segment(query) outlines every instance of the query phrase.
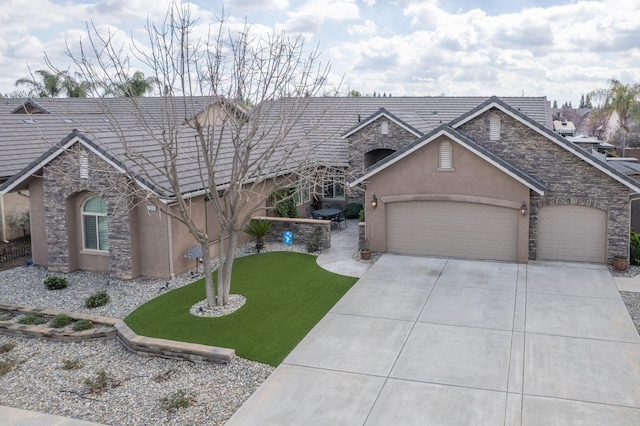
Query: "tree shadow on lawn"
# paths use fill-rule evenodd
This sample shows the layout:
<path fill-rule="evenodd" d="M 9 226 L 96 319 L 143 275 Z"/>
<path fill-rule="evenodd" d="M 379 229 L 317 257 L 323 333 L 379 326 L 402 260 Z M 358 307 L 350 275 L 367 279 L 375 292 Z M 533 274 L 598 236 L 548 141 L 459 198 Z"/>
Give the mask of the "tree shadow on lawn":
<path fill-rule="evenodd" d="M 351 287 L 358 279 L 332 273 L 321 268 L 316 263 L 316 257 L 308 254 L 285 252 L 269 252 L 236 259 L 232 273 L 231 294 L 240 294 L 246 297 L 246 305 L 230 315 L 214 318 L 197 317 L 188 313 L 191 306 L 205 298 L 204 279 L 166 293 L 144 304 L 125 318 L 126 324 L 139 335 L 236 349 L 237 356 L 275 366 L 279 365 L 286 356 Z M 214 272 L 214 286 L 217 280 Z"/>

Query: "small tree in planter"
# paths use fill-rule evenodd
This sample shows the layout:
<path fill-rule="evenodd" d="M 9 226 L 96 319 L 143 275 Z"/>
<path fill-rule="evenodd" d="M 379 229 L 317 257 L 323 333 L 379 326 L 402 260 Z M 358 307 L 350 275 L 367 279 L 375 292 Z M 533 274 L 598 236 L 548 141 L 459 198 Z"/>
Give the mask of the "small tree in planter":
<path fill-rule="evenodd" d="M 360 251 L 360 255 L 362 260 L 370 260 L 371 256 L 371 251 L 368 244 L 368 239 L 365 239 L 362 247 Z"/>
<path fill-rule="evenodd" d="M 252 219 L 247 226 L 244 231 L 248 234 L 256 238 L 256 245 L 255 247 L 258 253 L 263 249 L 264 245 L 264 240 L 266 235 L 270 235 L 272 232 L 271 226 L 272 224 L 270 221 L 261 219 Z"/>

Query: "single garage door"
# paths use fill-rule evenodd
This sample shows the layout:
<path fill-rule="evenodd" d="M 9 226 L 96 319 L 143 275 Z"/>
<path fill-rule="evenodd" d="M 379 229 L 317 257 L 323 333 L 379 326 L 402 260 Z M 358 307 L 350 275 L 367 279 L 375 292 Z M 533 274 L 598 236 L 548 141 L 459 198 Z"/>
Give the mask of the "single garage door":
<path fill-rule="evenodd" d="M 436 256 L 514 261 L 517 257 L 517 241 L 518 211 L 514 209 L 472 203 L 441 201 L 412 201 L 406 202 L 389 203 L 386 207 L 387 217 L 387 252 Z"/>
<path fill-rule="evenodd" d="M 545 260 L 553 260 L 595 262 L 605 262 L 607 226 L 607 215 L 605 211 L 590 207 L 571 205 L 544 206 L 539 210 L 538 227 L 538 259 Z"/>

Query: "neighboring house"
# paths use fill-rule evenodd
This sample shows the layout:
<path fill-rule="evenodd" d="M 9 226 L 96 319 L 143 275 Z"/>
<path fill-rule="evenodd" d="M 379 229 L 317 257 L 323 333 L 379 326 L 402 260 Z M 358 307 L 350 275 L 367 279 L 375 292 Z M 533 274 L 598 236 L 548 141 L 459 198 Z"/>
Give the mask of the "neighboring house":
<path fill-rule="evenodd" d="M 530 259 L 569 260 L 603 262 L 615 255 L 628 253 L 629 195 L 640 192 L 638 183 L 554 133 L 547 98 L 416 97 L 398 98 L 320 98 L 307 98 L 307 106 L 287 138 L 314 149 L 309 155 L 299 156 L 297 165 L 315 163 L 325 166 L 332 171 L 299 187 L 299 213 L 314 200 L 323 206 L 363 200 L 366 208 L 366 235 L 373 250 L 391 252 L 526 262 Z M 120 141 L 123 135 L 140 149 L 152 150 L 140 125 L 128 112 L 124 100 L 106 100 L 109 116 L 89 98 L 0 103 L 0 169 L 6 180 L 0 187 L 0 195 L 29 190 L 34 263 L 64 272 L 79 269 L 108 271 L 115 276 L 127 278 L 143 275 L 169 277 L 194 266 L 184 255 L 194 241 L 183 225 L 158 211 L 149 200 L 129 200 L 120 189 L 133 184 L 159 199 L 171 203 L 172 194 L 150 184 L 130 163 Z M 217 224 L 197 178 L 188 180 L 183 193 L 191 194 L 191 207 L 215 236 Z M 216 104 L 206 99 L 198 99 L 199 110 L 182 116 L 216 122 Z M 162 118 L 159 98 L 140 99 L 151 117 Z M 287 99 L 261 106 L 285 111 Z M 194 163 L 185 160 L 179 164 L 180 173 L 189 173 Z M 374 196 L 379 201 L 375 210 L 369 203 Z M 185 129 L 184 140 L 194 137 Z M 273 187 L 267 179 L 265 193 Z M 239 107 L 238 116 L 247 112 Z"/>
<path fill-rule="evenodd" d="M 366 236 L 372 250 L 402 253 L 526 262 L 530 259 L 605 262 L 617 255 L 628 255 L 630 195 L 640 192 L 640 184 L 599 159 L 587 153 L 548 128 L 499 99 L 494 97 L 449 122 L 445 123 L 368 168 L 363 176 L 351 182 L 351 186 L 366 184 L 366 200 L 377 200 L 376 209 L 366 202 Z M 365 121 L 367 124 L 344 134 L 349 140 L 388 119 L 378 113 Z M 403 127 L 409 132 L 410 127 L 406 122 Z"/>

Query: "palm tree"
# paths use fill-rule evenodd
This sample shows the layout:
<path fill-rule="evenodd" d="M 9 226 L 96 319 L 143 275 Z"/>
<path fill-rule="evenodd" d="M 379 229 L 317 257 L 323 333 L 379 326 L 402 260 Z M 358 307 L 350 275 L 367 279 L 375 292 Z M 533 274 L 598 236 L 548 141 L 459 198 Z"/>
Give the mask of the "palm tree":
<path fill-rule="evenodd" d="M 16 86 L 25 85 L 31 86 L 29 90 L 29 95 L 39 97 L 57 97 L 62 93 L 63 89 L 62 85 L 64 73 L 51 73 L 45 70 L 36 70 L 35 74 L 40 76 L 42 81 L 39 81 L 34 78 L 24 78 L 18 79 L 15 83 Z"/>
<path fill-rule="evenodd" d="M 15 86 L 26 85 L 31 86 L 28 92 L 29 96 L 42 97 L 58 97 L 64 95 L 68 97 L 87 97 L 88 92 L 92 86 L 90 82 L 82 81 L 80 82 L 69 75 L 67 71 L 61 71 L 53 73 L 46 70 L 37 70 L 33 73 L 40 76 L 41 82 L 34 78 L 22 78 L 17 80 Z"/>
<path fill-rule="evenodd" d="M 145 78 L 144 72 L 136 71 L 131 78 L 127 77 L 125 83 L 117 84 L 115 86 L 114 92 L 118 95 L 126 97 L 140 97 L 146 94 L 151 94 L 156 86 L 160 84 L 156 77 L 151 77 Z"/>
<path fill-rule="evenodd" d="M 629 131 L 628 124 L 628 120 L 635 113 L 634 108 L 640 97 L 640 84 L 623 84 L 617 79 L 609 79 L 610 87 L 607 89 L 598 89 L 593 92 L 591 97 L 604 100 L 604 104 L 603 108 L 610 114 L 614 112 L 617 114 L 620 127 L 627 132 Z"/>

